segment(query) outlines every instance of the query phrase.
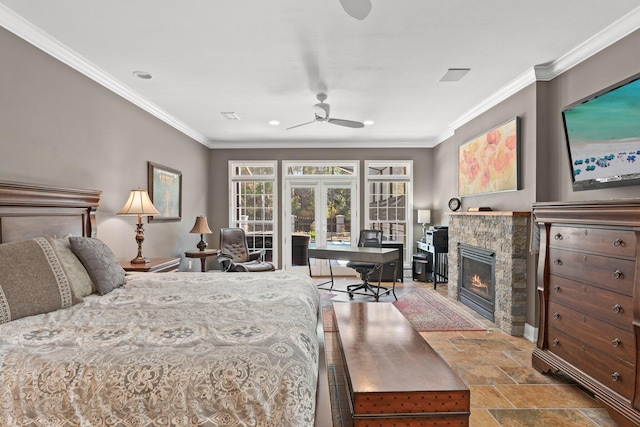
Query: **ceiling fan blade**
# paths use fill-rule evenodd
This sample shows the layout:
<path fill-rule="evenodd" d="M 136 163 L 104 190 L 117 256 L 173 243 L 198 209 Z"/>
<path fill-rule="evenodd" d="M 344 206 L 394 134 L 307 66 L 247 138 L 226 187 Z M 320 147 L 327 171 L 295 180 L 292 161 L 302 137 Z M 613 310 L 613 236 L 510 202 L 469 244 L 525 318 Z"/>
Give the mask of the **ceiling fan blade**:
<path fill-rule="evenodd" d="M 348 120 L 331 118 L 327 120 L 327 122 L 332 124 L 353 128 L 360 128 L 364 127 L 364 124 L 360 122 Z"/>
<path fill-rule="evenodd" d="M 361 20 L 365 19 L 371 11 L 372 7 L 370 0 L 340 0 L 341 5 L 347 14 L 356 19 Z"/>
<path fill-rule="evenodd" d="M 291 127 L 286 128 L 286 130 L 288 130 L 303 126 L 310 124 L 315 122 L 317 120 L 312 120 L 312 121 L 296 125 L 295 125 Z"/>

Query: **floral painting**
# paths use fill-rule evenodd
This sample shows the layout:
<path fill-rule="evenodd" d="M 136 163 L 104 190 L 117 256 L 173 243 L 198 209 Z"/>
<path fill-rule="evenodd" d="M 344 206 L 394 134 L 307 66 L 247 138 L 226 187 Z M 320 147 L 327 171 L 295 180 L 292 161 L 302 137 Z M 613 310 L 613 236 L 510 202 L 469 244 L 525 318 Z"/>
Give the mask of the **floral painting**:
<path fill-rule="evenodd" d="M 518 190 L 518 116 L 514 119 L 483 134 L 459 147 L 459 171 L 458 190 L 459 196 L 465 196 L 486 193 Z"/>

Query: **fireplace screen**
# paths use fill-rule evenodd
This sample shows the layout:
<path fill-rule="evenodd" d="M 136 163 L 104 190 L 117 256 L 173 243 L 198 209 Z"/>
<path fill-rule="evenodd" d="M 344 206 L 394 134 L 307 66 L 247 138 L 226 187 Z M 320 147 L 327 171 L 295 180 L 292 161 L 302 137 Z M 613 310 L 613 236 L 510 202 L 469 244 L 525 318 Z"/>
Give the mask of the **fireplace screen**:
<path fill-rule="evenodd" d="M 459 285 L 461 301 L 482 315 L 490 320 L 494 321 L 495 279 L 495 252 L 482 248 L 465 245 L 460 245 L 459 249 L 460 269 L 460 281 Z"/>

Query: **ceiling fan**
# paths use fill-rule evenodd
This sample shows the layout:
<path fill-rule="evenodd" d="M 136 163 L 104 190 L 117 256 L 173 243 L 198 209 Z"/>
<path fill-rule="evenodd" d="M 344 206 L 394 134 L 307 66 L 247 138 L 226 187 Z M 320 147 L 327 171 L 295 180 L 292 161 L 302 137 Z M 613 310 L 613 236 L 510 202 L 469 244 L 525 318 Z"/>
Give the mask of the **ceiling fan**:
<path fill-rule="evenodd" d="M 372 6 L 370 0 L 339 0 L 345 12 L 354 18 L 360 20 L 362 20 L 367 17 L 371 10 Z"/>
<path fill-rule="evenodd" d="M 324 122 L 352 128 L 360 128 L 364 127 L 364 124 L 360 122 L 334 118 L 330 118 L 330 105 L 324 102 L 327 98 L 327 94 L 323 93 L 318 93 L 316 97 L 320 102 L 314 105 L 313 108 L 315 119 L 311 121 L 293 126 L 286 129 L 288 130 L 310 124 L 316 122 Z"/>

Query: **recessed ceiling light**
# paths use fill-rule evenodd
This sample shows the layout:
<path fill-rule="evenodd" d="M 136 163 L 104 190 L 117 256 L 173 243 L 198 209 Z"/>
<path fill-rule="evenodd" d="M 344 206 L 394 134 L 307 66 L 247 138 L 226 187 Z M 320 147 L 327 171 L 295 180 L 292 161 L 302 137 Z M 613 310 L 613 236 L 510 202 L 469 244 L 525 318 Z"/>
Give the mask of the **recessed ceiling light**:
<path fill-rule="evenodd" d="M 367 120 L 362 123 L 366 126 L 374 125 L 372 124 L 376 123 L 372 120 Z"/>
<path fill-rule="evenodd" d="M 456 82 L 461 80 L 470 70 L 469 68 L 450 68 L 440 80 L 442 82 Z"/>
<path fill-rule="evenodd" d="M 280 122 L 276 120 L 272 120 L 268 122 L 269 124 L 273 126 L 277 126 L 280 125 Z"/>
<path fill-rule="evenodd" d="M 150 79 L 153 77 L 148 72 L 142 71 L 134 71 L 133 74 L 135 76 L 142 79 Z"/>
<path fill-rule="evenodd" d="M 229 120 L 240 120 L 239 116 L 234 112 L 221 112 L 221 115 Z"/>

